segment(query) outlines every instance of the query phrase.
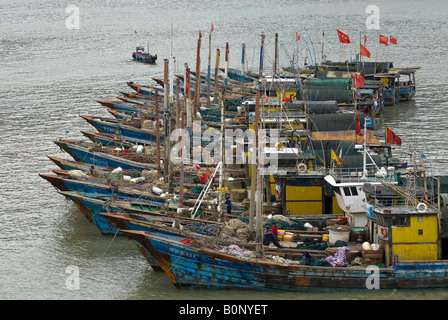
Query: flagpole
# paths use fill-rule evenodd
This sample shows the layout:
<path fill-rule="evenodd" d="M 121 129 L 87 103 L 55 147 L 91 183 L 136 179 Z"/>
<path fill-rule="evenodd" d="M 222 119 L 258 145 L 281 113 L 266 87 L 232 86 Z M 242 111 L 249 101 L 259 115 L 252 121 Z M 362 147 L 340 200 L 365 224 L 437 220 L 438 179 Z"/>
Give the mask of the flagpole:
<path fill-rule="evenodd" d="M 361 179 L 363 180 L 367 180 L 366 173 L 366 158 L 367 154 L 366 145 L 367 127 L 366 122 L 366 116 L 364 116 L 364 145 L 363 162 L 363 173 Z"/>
<path fill-rule="evenodd" d="M 385 126 L 385 153 L 386 167 L 388 167 L 388 157 L 387 142 L 387 126 Z"/>

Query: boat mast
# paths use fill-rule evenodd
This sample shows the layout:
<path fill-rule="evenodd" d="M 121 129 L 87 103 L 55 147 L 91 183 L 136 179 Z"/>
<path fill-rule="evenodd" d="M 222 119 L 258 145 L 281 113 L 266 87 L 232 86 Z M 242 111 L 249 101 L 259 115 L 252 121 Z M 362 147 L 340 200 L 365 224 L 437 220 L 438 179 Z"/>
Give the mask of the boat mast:
<path fill-rule="evenodd" d="M 258 135 L 259 111 L 259 102 L 261 91 L 257 89 L 256 98 L 255 108 L 254 131 L 254 135 L 255 141 L 253 145 L 255 146 L 255 152 L 253 152 L 253 157 L 255 157 L 255 164 L 252 160 L 252 164 L 255 169 L 251 170 L 253 175 L 256 171 L 256 210 L 255 221 L 256 227 L 255 234 L 256 250 L 255 250 L 257 257 L 261 257 L 262 253 L 262 224 L 263 220 L 262 213 L 262 177 L 261 172 L 262 168 L 259 162 L 261 160 L 263 149 L 259 144 Z"/>
<path fill-rule="evenodd" d="M 244 92 L 244 84 L 243 77 L 245 73 L 245 52 L 246 46 L 244 42 L 242 45 L 242 49 L 241 66 L 241 82 L 240 80 L 241 86 L 241 91 Z"/>
<path fill-rule="evenodd" d="M 259 78 L 262 78 L 263 70 L 263 59 L 264 43 L 264 39 L 265 37 L 264 32 L 262 32 L 261 37 L 260 57 L 259 75 Z"/>
<path fill-rule="evenodd" d="M 208 109 L 210 106 L 210 86 L 211 60 L 211 43 L 213 27 L 212 28 L 209 34 L 209 46 L 208 59 L 208 63 L 207 82 L 207 103 L 206 105 Z"/>
<path fill-rule="evenodd" d="M 199 29 L 199 34 L 197 48 L 196 68 L 194 96 L 194 104 L 193 115 L 195 115 L 198 109 L 199 98 L 200 94 L 200 54 L 201 42 L 202 34 L 200 30 Z"/>
<path fill-rule="evenodd" d="M 367 180 L 366 173 L 366 155 L 367 157 L 366 141 L 367 131 L 366 126 L 367 128 L 366 121 L 366 117 L 364 117 L 364 143 L 363 150 L 364 148 L 363 157 L 363 173 L 361 179 L 363 180 Z"/>
<path fill-rule="evenodd" d="M 222 201 L 223 191 L 222 193 L 224 175 L 225 155 L 224 127 L 225 113 L 225 97 L 227 85 L 228 54 L 229 46 L 226 42 L 226 50 L 225 54 L 226 68 L 224 84 L 222 92 L 221 107 L 221 154 L 220 152 L 221 160 L 220 173 L 219 182 L 218 205 L 218 221 L 224 221 L 224 215 L 222 211 Z M 217 94 L 214 96 L 217 97 Z"/>

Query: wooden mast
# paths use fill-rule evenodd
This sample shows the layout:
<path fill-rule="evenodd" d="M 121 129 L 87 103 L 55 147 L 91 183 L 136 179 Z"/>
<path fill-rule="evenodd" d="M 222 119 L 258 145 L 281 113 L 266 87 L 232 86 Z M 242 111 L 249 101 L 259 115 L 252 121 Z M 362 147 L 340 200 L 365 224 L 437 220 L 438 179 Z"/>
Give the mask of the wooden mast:
<path fill-rule="evenodd" d="M 197 48 L 196 71 L 195 86 L 194 95 L 194 99 L 193 116 L 197 113 L 199 101 L 200 91 L 200 55 L 201 41 L 202 35 L 200 30 L 199 33 Z"/>
<path fill-rule="evenodd" d="M 169 64 L 168 59 L 164 59 L 164 96 L 165 118 L 164 124 L 165 130 L 165 137 L 164 142 L 165 140 L 164 165 L 164 176 L 165 182 L 168 178 L 168 173 L 169 153 L 169 118 L 170 120 L 169 110 L 168 106 L 169 106 L 168 98 L 169 96 L 168 73 L 168 68 Z"/>
<path fill-rule="evenodd" d="M 256 228 L 255 232 L 256 252 L 257 257 L 261 257 L 262 253 L 262 242 L 263 234 L 262 225 L 263 221 L 262 212 L 262 177 L 261 172 L 262 168 L 259 163 L 260 159 L 262 156 L 263 149 L 259 143 L 258 136 L 259 110 L 259 102 L 261 91 L 257 89 L 256 97 L 255 110 L 254 129 L 255 141 L 254 146 L 256 146 L 256 152 L 254 153 L 255 159 L 255 170 L 251 170 L 256 172 L 256 201 L 255 220 Z"/>
<path fill-rule="evenodd" d="M 160 140 L 159 115 L 158 95 L 158 90 L 155 90 L 155 98 L 156 124 L 156 140 L 157 146 L 156 150 L 157 164 L 158 175 L 160 178 L 161 174 L 161 170 L 160 159 L 161 161 L 160 154 Z"/>

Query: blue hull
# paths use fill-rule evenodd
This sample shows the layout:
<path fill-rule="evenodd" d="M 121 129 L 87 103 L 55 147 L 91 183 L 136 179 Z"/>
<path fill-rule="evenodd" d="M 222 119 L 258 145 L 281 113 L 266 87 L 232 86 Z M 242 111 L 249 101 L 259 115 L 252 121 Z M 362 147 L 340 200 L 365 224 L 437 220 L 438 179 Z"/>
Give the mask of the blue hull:
<path fill-rule="evenodd" d="M 329 291 L 358 290 L 369 291 L 367 283 L 371 283 L 372 272 L 363 267 L 354 267 L 350 268 L 314 266 L 297 264 L 277 263 L 270 261 L 245 258 L 241 258 L 215 250 L 183 243 L 167 235 L 155 235 L 142 232 L 122 231 L 130 238 L 140 243 L 154 258 L 167 274 L 177 288 L 203 287 L 218 289 L 243 289 L 273 291 Z M 399 264 L 394 268 L 380 268 L 377 277 L 379 289 L 393 289 L 448 288 L 448 261 L 430 262 L 412 262 Z M 405 264 L 414 268 L 404 268 Z"/>
<path fill-rule="evenodd" d="M 89 220 L 89 221 L 94 222 L 102 234 L 122 234 L 115 225 L 110 224 L 108 220 L 98 214 L 99 213 L 108 211 L 113 213 L 122 211 L 112 207 L 108 207 L 108 201 L 114 200 L 109 196 L 103 194 L 87 193 L 82 193 L 83 197 L 71 196 L 70 193 L 59 192 L 74 202 L 81 211 Z"/>
<path fill-rule="evenodd" d="M 73 179 L 65 179 L 61 177 L 56 180 L 66 188 L 60 191 L 72 191 L 87 194 L 93 194 L 98 197 L 110 199 L 126 200 L 135 201 L 139 201 L 152 204 L 155 206 L 164 205 L 164 201 L 155 199 L 138 192 L 137 189 L 135 193 L 129 192 L 123 192 L 120 187 L 113 188 L 105 183 L 99 184 L 91 184 L 88 182 L 81 181 Z"/>
<path fill-rule="evenodd" d="M 110 123 L 110 124 L 103 122 L 91 121 L 93 122 L 88 122 L 93 126 L 100 132 L 117 135 L 134 139 L 145 140 L 148 144 L 152 143 L 156 143 L 156 135 L 151 133 L 136 129 L 133 129 L 130 127 L 123 126 Z M 161 142 L 163 139 L 163 137 L 160 137 Z"/>
<path fill-rule="evenodd" d="M 141 172 L 144 170 L 152 170 L 157 169 L 157 166 L 133 161 L 125 159 L 105 153 L 93 151 L 83 147 L 69 144 L 58 144 L 67 152 L 77 161 L 109 169 L 114 169 L 120 167 L 126 171 L 136 171 Z"/>
<path fill-rule="evenodd" d="M 400 101 L 407 101 L 412 100 L 415 94 L 415 87 L 413 86 L 409 87 L 400 87 Z"/>
<path fill-rule="evenodd" d="M 228 72 L 228 77 L 233 80 L 235 80 L 239 82 L 247 83 L 251 83 L 255 81 L 256 79 L 247 75 L 248 74 L 243 74 L 240 70 L 234 69 L 229 69 Z"/>
<path fill-rule="evenodd" d="M 155 117 L 155 112 L 150 110 L 146 109 L 142 106 L 137 104 L 130 104 L 132 105 L 126 104 L 116 103 L 111 106 L 111 107 L 116 110 L 127 114 L 134 114 L 139 115 L 137 114 L 141 113 L 149 117 Z M 162 115 L 159 116 L 162 118 Z"/>

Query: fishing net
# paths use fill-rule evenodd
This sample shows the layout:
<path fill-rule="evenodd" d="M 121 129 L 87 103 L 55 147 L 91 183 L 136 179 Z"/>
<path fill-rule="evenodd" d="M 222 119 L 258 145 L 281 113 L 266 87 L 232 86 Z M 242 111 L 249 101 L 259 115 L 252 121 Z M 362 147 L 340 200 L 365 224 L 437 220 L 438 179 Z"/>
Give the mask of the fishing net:
<path fill-rule="evenodd" d="M 279 229 L 290 230 L 307 230 L 307 229 L 304 225 L 304 223 L 298 220 L 288 220 L 290 221 L 272 219 L 268 219 L 267 224 L 266 222 L 263 226 L 264 228 L 271 229 L 275 223 L 277 224 L 277 228 Z"/>

